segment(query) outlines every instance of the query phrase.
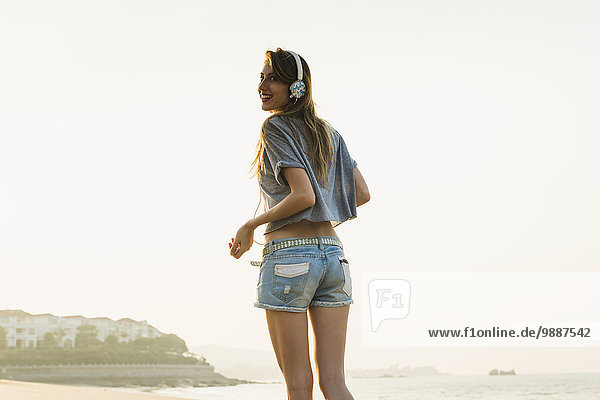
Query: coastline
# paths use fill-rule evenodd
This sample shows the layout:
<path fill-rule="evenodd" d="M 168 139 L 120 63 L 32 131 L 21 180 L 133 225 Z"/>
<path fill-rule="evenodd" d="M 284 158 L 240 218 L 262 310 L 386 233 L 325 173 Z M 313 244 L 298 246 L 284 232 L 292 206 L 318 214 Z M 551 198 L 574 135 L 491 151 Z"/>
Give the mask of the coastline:
<path fill-rule="evenodd" d="M 42 365 L 6 366 L 0 367 L 0 379 L 29 382 L 48 383 L 61 385 L 77 385 L 99 387 L 144 387 L 167 386 L 173 387 L 188 386 L 200 387 L 237 385 L 252 382 L 245 380 L 228 378 L 219 373 L 214 372 L 214 367 L 206 363 L 201 365 L 161 364 L 90 364 Z"/>
<path fill-rule="evenodd" d="M 90 400 L 181 400 L 180 398 L 164 396 L 151 393 L 141 393 L 125 392 L 102 387 L 86 386 L 73 386 L 8 380 L 0 379 L 0 398 L 14 400 L 79 400 L 83 399 Z"/>

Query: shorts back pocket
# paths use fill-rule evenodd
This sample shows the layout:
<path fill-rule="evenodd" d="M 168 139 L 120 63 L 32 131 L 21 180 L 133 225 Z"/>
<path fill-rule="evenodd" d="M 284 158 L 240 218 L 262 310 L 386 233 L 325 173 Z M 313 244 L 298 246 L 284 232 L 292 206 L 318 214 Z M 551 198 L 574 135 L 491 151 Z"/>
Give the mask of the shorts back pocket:
<path fill-rule="evenodd" d="M 304 292 L 307 280 L 310 262 L 304 262 L 302 263 L 293 263 L 288 264 L 280 263 L 274 265 L 273 294 L 282 300 L 288 302 L 302 296 Z"/>

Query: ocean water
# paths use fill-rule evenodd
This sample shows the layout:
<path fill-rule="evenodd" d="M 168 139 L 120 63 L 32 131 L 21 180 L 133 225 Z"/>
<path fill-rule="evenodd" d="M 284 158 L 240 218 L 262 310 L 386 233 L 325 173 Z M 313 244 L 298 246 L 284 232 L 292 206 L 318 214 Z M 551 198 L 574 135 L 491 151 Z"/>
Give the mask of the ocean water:
<path fill-rule="evenodd" d="M 487 400 L 600 400 L 600 373 L 589 373 L 587 374 L 533 374 L 509 376 L 435 376 L 392 378 L 347 378 L 347 385 L 356 400 L 455 400 L 475 399 Z M 207 400 L 287 400 L 284 382 L 266 381 L 259 384 L 247 384 L 228 387 L 184 388 L 168 388 L 149 390 L 153 393 L 188 399 Z M 313 400 L 324 400 L 315 382 Z"/>

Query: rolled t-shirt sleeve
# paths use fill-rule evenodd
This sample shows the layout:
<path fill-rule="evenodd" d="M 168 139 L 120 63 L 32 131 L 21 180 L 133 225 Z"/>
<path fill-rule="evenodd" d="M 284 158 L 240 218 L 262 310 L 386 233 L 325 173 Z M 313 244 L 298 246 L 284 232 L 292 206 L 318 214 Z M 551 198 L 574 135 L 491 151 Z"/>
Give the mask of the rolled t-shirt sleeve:
<path fill-rule="evenodd" d="M 281 185 L 288 185 L 281 173 L 283 167 L 297 167 L 306 169 L 302 161 L 297 145 L 293 142 L 291 138 L 282 131 L 276 128 L 271 124 L 265 124 L 264 131 L 265 147 L 264 147 L 266 154 L 275 176 L 277 183 Z"/>
<path fill-rule="evenodd" d="M 344 140 L 342 136 L 340 134 L 340 144 L 342 153 L 350 160 L 353 169 L 356 167 L 357 163 L 351 156 L 349 153 L 348 149 Z"/>

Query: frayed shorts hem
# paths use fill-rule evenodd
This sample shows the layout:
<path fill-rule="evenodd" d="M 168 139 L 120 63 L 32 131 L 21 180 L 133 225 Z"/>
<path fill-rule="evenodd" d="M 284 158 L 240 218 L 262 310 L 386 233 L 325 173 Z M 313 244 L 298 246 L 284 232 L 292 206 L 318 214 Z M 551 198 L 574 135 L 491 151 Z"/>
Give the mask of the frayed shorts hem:
<path fill-rule="evenodd" d="M 308 307 L 304 308 L 291 307 L 287 306 L 276 306 L 255 302 L 254 307 L 272 310 L 281 311 L 302 312 L 306 312 L 308 309 Z"/>
<path fill-rule="evenodd" d="M 254 307 L 272 310 L 281 311 L 302 312 L 306 312 L 310 306 L 329 307 L 336 307 L 349 305 L 353 303 L 352 299 L 348 300 L 335 302 L 315 301 L 312 301 L 309 307 L 303 308 L 284 306 L 275 306 L 257 302 L 254 303 Z"/>
<path fill-rule="evenodd" d="M 333 302 L 317 301 L 315 300 L 311 302 L 310 306 L 319 306 L 332 307 L 343 306 L 348 305 L 353 303 L 353 299 L 349 299 L 349 300 Z"/>

